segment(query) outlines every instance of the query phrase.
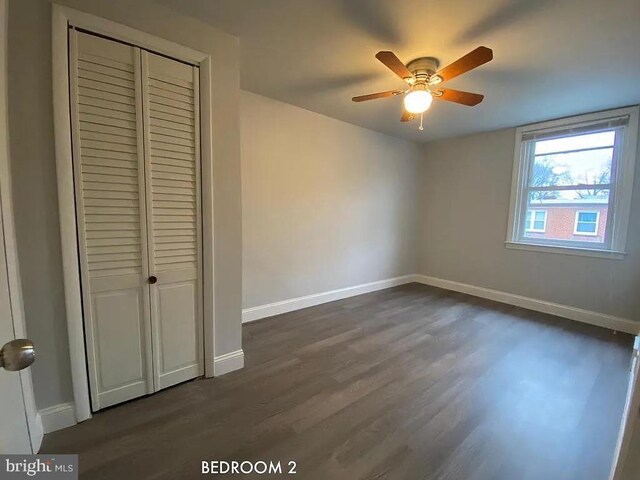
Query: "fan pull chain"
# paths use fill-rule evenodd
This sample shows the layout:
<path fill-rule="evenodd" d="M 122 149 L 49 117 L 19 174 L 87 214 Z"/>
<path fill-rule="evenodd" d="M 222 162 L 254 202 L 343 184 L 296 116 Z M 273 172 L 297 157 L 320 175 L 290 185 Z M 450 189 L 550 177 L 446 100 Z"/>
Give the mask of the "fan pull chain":
<path fill-rule="evenodd" d="M 423 111 L 420 115 L 420 124 L 419 129 L 420 131 L 424 130 L 423 125 L 423 117 L 424 113 Z"/>

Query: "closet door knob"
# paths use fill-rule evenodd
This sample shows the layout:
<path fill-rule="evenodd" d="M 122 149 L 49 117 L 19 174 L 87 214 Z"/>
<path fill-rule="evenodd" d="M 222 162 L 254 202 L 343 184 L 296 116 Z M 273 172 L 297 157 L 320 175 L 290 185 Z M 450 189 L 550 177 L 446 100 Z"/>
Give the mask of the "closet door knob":
<path fill-rule="evenodd" d="M 158 283 L 157 282 L 157 277 L 155 276 L 150 276 L 149 279 L 149 283 L 152 284 Z"/>

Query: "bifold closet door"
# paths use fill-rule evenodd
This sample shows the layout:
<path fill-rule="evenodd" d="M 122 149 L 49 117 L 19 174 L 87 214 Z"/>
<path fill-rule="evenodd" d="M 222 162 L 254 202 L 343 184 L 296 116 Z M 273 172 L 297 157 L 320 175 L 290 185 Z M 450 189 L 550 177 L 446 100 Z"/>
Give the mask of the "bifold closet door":
<path fill-rule="evenodd" d="M 199 100 L 198 68 L 142 50 L 143 103 L 145 134 L 145 156 L 148 244 L 150 273 L 156 281 L 150 285 L 152 330 L 156 389 L 161 389 L 204 374 L 203 345 L 203 326 L 200 241 L 201 237 L 200 203 Z"/>
<path fill-rule="evenodd" d="M 70 34 L 70 72 L 73 155 L 84 318 L 93 410 L 98 410 L 196 377 L 204 373 L 201 265 L 200 177 L 198 68 L 147 52 L 138 48 L 71 29 Z"/>
<path fill-rule="evenodd" d="M 95 410 L 140 396 L 154 391 L 149 291 L 144 164 L 140 49 L 77 31 L 72 29 L 70 33 L 70 73 L 73 150 L 76 193 L 76 207 L 81 264 L 83 305 L 92 406 Z"/>

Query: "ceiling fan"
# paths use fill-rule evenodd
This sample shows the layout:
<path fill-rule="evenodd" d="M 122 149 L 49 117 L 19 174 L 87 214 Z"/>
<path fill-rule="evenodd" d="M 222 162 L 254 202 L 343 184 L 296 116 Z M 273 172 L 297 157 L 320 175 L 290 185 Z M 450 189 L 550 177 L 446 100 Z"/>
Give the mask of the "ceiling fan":
<path fill-rule="evenodd" d="M 430 108 L 433 98 L 440 99 L 473 107 L 483 101 L 484 95 L 440 87 L 441 84 L 482 65 L 494 59 L 492 50 L 484 46 L 480 46 L 451 64 L 439 70 L 439 61 L 433 57 L 421 57 L 411 61 L 406 66 L 392 51 L 379 51 L 375 57 L 408 84 L 408 88 L 388 91 L 353 97 L 351 101 L 358 102 L 389 97 L 404 95 L 404 109 L 401 119 L 402 123 L 412 120 L 417 114 L 421 115 L 421 121 L 419 129 L 423 131 L 422 120 L 422 114 Z"/>

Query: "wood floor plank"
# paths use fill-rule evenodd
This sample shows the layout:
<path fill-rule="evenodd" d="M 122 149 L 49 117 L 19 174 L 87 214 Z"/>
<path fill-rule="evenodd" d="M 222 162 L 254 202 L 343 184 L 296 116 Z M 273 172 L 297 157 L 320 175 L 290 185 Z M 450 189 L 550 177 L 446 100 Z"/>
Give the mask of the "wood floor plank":
<path fill-rule="evenodd" d="M 85 423 L 45 436 L 42 453 L 79 453 L 81 479 L 151 479 L 200 478 L 201 460 L 266 460 L 297 463 L 297 479 L 538 480 L 600 480 L 607 477 L 625 397 L 633 338 L 627 335 L 424 285 L 410 284 L 272 317 L 242 326 L 245 369 L 214 379 L 198 379 L 101 412 Z M 255 474 L 241 478 L 265 478 Z"/>

